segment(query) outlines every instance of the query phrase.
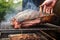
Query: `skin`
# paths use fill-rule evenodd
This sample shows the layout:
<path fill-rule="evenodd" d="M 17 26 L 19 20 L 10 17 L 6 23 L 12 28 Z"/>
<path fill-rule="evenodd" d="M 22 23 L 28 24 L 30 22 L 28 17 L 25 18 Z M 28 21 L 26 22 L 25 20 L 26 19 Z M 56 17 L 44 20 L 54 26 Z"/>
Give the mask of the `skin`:
<path fill-rule="evenodd" d="M 24 27 L 28 27 L 36 24 L 41 22 L 42 21 L 38 18 L 34 20 L 28 20 L 23 22 L 19 24 L 18 23 L 15 19 L 14 23 L 15 22 L 14 28 L 20 28 L 21 26 Z M 47 4 L 47 2 L 44 2 L 48 0 L 45 0 L 40 6 L 43 7 L 44 12 L 47 13 L 53 13 L 51 12 L 57 0 L 52 0 L 52 3 L 48 4 L 50 3 Z M 46 21 L 51 20 L 49 18 L 53 17 L 51 16 L 48 17 L 42 16 L 43 18 L 44 23 Z M 47 10 L 48 10 L 48 11 L 47 12 Z M 48 19 L 49 20 L 47 20 L 47 19 Z"/>
<path fill-rule="evenodd" d="M 42 6 L 45 13 L 53 13 L 53 9 L 57 0 L 49 0 L 51 1 L 46 0 L 39 6 Z"/>

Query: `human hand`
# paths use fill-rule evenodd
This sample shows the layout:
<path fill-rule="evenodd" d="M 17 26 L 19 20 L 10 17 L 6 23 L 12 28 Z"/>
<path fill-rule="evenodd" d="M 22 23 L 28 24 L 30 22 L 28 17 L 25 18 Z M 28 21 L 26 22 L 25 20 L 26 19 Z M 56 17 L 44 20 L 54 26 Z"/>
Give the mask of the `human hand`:
<path fill-rule="evenodd" d="M 54 7 L 57 0 L 46 0 L 39 6 L 43 7 L 43 12 L 48 13 L 52 13 L 53 11 L 53 7 Z"/>

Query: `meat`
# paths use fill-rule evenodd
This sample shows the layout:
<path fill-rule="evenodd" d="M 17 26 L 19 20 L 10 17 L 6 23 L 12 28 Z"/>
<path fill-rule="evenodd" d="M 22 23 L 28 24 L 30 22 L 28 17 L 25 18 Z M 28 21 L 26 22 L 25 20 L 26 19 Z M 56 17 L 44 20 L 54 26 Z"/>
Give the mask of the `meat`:
<path fill-rule="evenodd" d="M 19 13 L 15 16 L 13 18 L 11 22 L 14 28 L 22 28 L 20 26 L 22 25 L 19 25 L 20 23 L 24 21 L 31 20 L 38 18 L 42 18 L 43 23 L 45 21 L 50 21 L 50 20 L 53 15 L 47 14 L 46 13 L 44 14 L 42 13 L 42 9 L 40 9 L 40 12 L 35 10 L 28 9 L 28 10 L 23 11 Z"/>
<path fill-rule="evenodd" d="M 8 36 L 10 37 L 10 40 L 40 40 L 40 36 L 39 36 L 35 34 L 18 34 L 16 35 L 12 35 Z"/>
<path fill-rule="evenodd" d="M 19 25 L 20 23 L 24 21 L 31 20 L 38 18 L 40 15 L 40 13 L 39 12 L 34 10 L 29 9 L 24 11 L 23 11 L 14 16 L 11 22 L 14 28 L 18 28 L 22 25 Z"/>
<path fill-rule="evenodd" d="M 34 19 L 38 17 L 39 17 L 39 12 L 37 11 L 28 9 L 28 10 L 23 11 L 19 13 L 15 16 L 14 17 L 16 20 L 17 21 L 21 22 L 25 20 L 29 20 Z"/>

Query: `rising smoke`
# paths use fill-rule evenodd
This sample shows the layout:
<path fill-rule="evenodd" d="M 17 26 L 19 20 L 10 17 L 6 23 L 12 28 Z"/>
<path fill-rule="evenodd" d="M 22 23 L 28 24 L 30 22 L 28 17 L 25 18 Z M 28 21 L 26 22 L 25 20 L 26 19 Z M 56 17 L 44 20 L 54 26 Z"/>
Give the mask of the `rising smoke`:
<path fill-rule="evenodd" d="M 26 10 L 27 9 L 37 10 L 38 9 L 36 5 L 34 4 L 32 0 L 28 0 L 27 4 L 26 4 L 24 9 Z"/>

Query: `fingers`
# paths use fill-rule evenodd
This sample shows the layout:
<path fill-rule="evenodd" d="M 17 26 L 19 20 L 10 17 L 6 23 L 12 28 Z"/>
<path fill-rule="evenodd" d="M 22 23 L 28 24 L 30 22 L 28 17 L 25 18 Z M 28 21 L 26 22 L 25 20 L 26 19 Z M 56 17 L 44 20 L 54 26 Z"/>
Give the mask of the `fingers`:
<path fill-rule="evenodd" d="M 46 5 L 44 5 L 43 9 L 43 13 L 46 13 Z"/>
<path fill-rule="evenodd" d="M 43 7 L 43 13 L 50 13 L 48 14 L 53 13 L 53 10 L 52 9 L 56 2 L 56 0 L 46 0 L 39 6 Z"/>
<path fill-rule="evenodd" d="M 50 14 L 51 12 L 50 11 L 51 9 L 50 8 L 46 8 L 46 13 Z"/>
<path fill-rule="evenodd" d="M 48 13 L 49 14 L 53 13 L 53 8 L 51 7 L 49 7 L 45 5 L 43 8 L 43 13 Z"/>
<path fill-rule="evenodd" d="M 53 12 L 53 8 L 50 8 L 50 14 L 54 13 Z"/>
<path fill-rule="evenodd" d="M 46 13 L 50 14 L 53 13 L 53 8 L 50 6 L 43 5 L 45 6 L 42 6 L 44 7 L 40 6 L 40 11 L 38 12 L 42 13 Z"/>

